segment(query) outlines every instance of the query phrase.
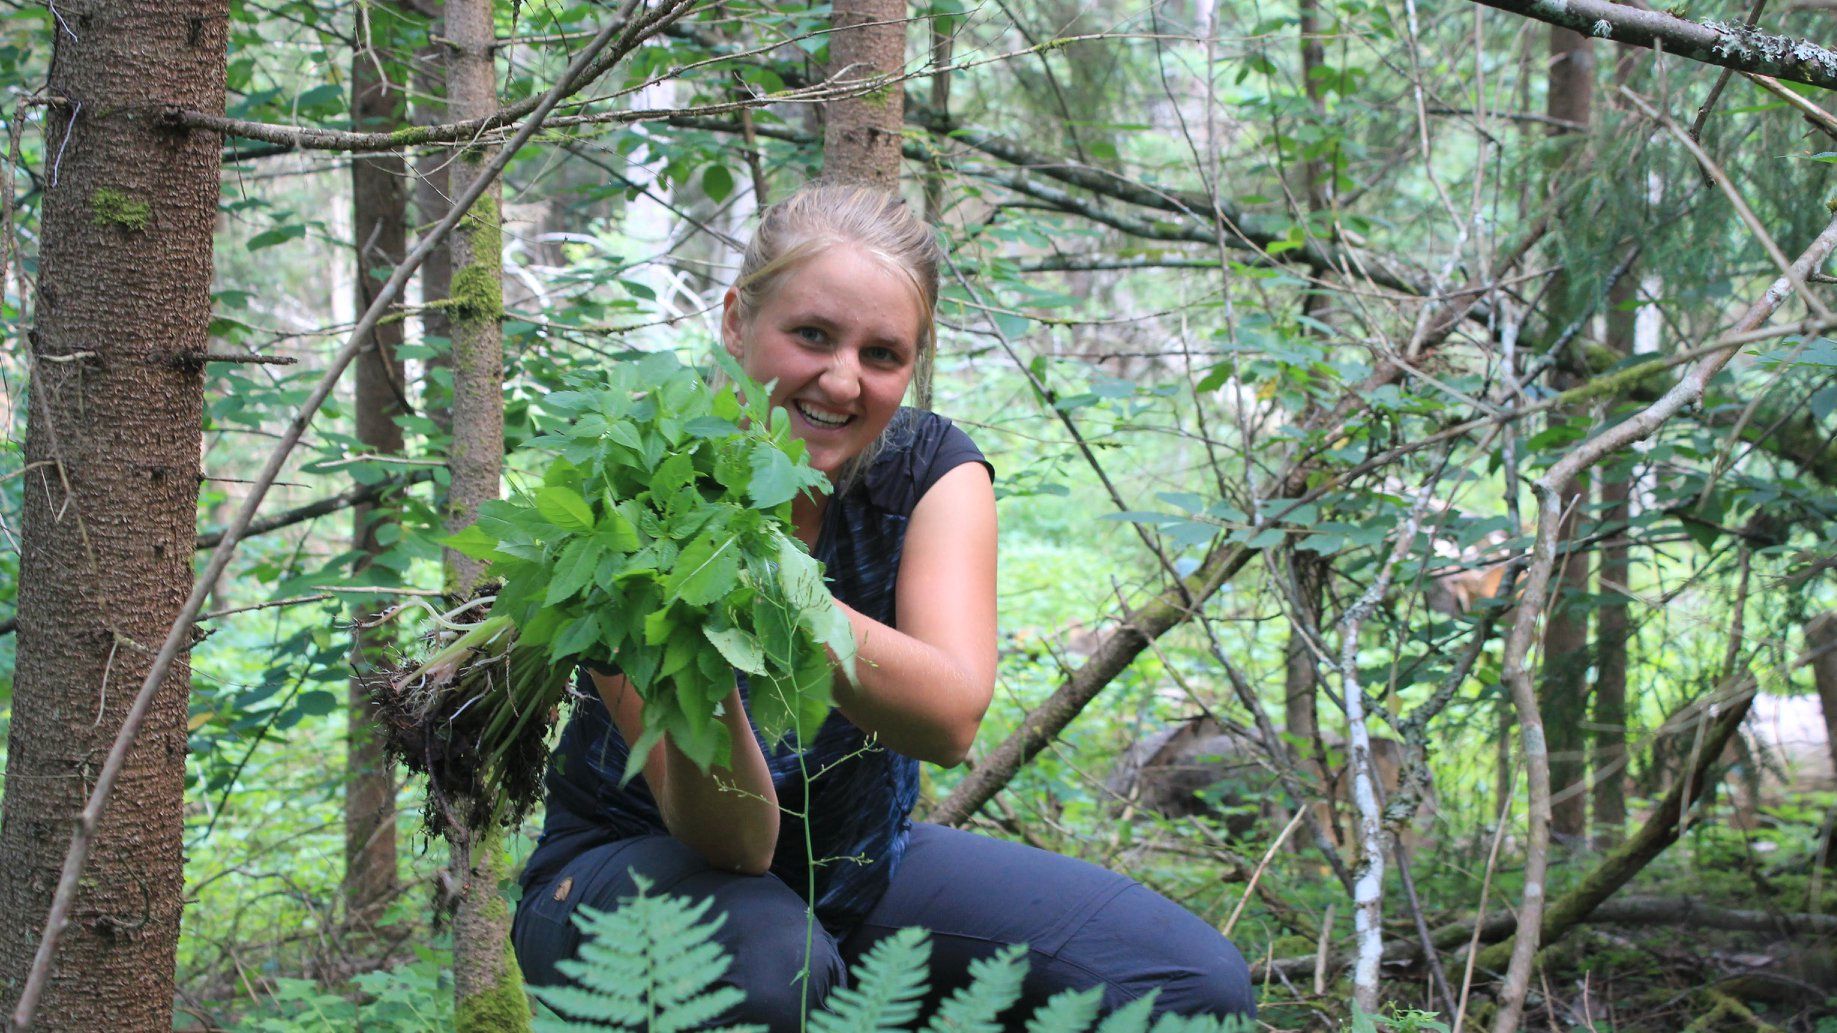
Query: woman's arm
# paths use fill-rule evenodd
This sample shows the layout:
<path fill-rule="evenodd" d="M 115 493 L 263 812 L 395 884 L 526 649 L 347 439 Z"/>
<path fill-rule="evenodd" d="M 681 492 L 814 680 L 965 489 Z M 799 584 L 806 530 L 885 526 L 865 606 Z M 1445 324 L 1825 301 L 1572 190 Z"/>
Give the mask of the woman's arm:
<path fill-rule="evenodd" d="M 732 740 L 730 767 L 715 766 L 705 775 L 666 735 L 645 760 L 643 772 L 669 833 L 697 850 L 714 867 L 746 874 L 761 875 L 770 868 L 779 830 L 779 811 L 774 785 L 736 690 L 724 701 L 722 719 Z M 639 694 L 624 676 L 593 673 L 592 677 L 625 742 L 636 743 L 643 732 L 643 704 Z"/>
<path fill-rule="evenodd" d="M 992 697 L 997 659 L 996 604 L 996 521 L 993 488 L 985 467 L 967 462 L 946 473 L 921 498 L 909 519 L 897 587 L 897 629 L 845 607 L 859 646 L 856 685 L 838 677 L 835 691 L 838 707 L 856 726 L 877 735 L 882 744 L 908 756 L 950 767 L 964 760 Z"/>

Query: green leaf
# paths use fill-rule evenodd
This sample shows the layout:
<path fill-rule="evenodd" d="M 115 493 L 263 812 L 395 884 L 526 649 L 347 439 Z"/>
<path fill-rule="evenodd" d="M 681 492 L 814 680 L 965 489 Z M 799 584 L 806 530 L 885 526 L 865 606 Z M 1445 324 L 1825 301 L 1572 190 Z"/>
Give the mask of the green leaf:
<path fill-rule="evenodd" d="M 473 523 L 454 534 L 437 539 L 438 544 L 451 548 L 465 556 L 480 560 L 489 560 L 493 558 L 499 544 L 498 540 Z"/>
<path fill-rule="evenodd" d="M 246 249 L 252 252 L 287 242 L 304 236 L 307 228 L 304 224 L 292 224 L 267 230 L 252 236 L 245 245 Z"/>
<path fill-rule="evenodd" d="M 754 446 L 749 459 L 751 478 L 748 485 L 748 493 L 755 509 L 770 509 L 792 500 L 800 487 L 795 468 L 784 453 L 769 443 L 763 442 Z"/>
<path fill-rule="evenodd" d="M 635 524 L 628 516 L 613 505 L 609 493 L 606 505 L 596 529 L 597 536 L 606 549 L 621 553 L 631 553 L 639 548 L 640 541 Z"/>
<path fill-rule="evenodd" d="M 567 600 L 591 584 L 600 555 L 600 547 L 591 539 L 582 538 L 571 541 L 562 551 L 554 566 L 553 575 L 544 599 L 544 605 L 552 607 Z"/>
<path fill-rule="evenodd" d="M 601 628 L 597 616 L 590 614 L 582 614 L 569 621 L 550 644 L 550 658 L 558 663 L 587 652 L 600 640 Z"/>
<path fill-rule="evenodd" d="M 717 203 L 724 201 L 733 191 L 735 183 L 731 173 L 724 165 L 709 165 L 702 172 L 702 188 L 709 198 Z"/>
<path fill-rule="evenodd" d="M 733 667 L 754 675 L 765 674 L 764 653 L 758 640 L 739 628 L 731 627 L 718 629 L 710 625 L 704 625 L 702 629 L 704 635 Z"/>
<path fill-rule="evenodd" d="M 311 716 L 322 716 L 332 712 L 338 707 L 338 699 L 333 693 L 322 690 L 313 690 L 301 694 L 296 700 L 294 706 L 301 713 Z"/>
<path fill-rule="evenodd" d="M 668 642 L 677 624 L 670 607 L 666 606 L 649 614 L 643 622 L 643 640 L 646 645 L 661 646 Z"/>
<path fill-rule="evenodd" d="M 677 558 L 675 565 L 664 583 L 665 589 L 684 601 L 697 606 L 708 605 L 725 596 L 738 585 L 739 551 L 736 538 L 721 536 L 718 541 L 713 535 L 703 534 L 690 543 Z"/>
<path fill-rule="evenodd" d="M 567 531 L 586 531 L 594 528 L 593 512 L 578 491 L 563 485 L 547 485 L 537 490 L 534 496 L 536 510 L 545 520 Z"/>

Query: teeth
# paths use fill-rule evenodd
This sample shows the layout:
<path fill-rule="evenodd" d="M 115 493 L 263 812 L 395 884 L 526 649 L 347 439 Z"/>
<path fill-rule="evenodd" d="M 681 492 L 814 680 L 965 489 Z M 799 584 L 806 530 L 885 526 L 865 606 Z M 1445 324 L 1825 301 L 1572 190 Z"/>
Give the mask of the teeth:
<path fill-rule="evenodd" d="M 845 415 L 833 416 L 816 412 L 804 403 L 798 402 L 797 408 L 801 415 L 814 424 L 824 427 L 840 427 L 849 422 L 852 417 Z"/>

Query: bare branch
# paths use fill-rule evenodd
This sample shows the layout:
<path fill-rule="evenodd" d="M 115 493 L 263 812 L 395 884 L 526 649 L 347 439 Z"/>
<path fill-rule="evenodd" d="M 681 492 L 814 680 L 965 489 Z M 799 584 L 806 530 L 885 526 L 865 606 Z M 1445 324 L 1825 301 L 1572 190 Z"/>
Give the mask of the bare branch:
<path fill-rule="evenodd" d="M 1561 486 L 1608 456 L 1653 433 L 1683 406 L 1700 398 L 1708 382 L 1735 355 L 1736 348 L 1708 354 L 1653 404 L 1570 451 L 1537 481 L 1538 525 L 1525 592 L 1515 615 L 1502 664 L 1502 673 L 1518 713 L 1529 781 L 1529 831 L 1520 917 L 1521 928 L 1540 928 L 1544 908 L 1549 839 L 1550 795 L 1548 756 L 1543 727 L 1527 658 L 1538 618 L 1548 601 L 1550 580 L 1558 560 L 1557 542 L 1562 514 Z M 1733 329 L 1738 333 L 1755 330 L 1774 312 L 1792 290 L 1837 247 L 1837 220 L 1833 220 L 1804 253 L 1751 305 Z M 1494 1026 L 1495 1033 L 1513 1033 L 1521 1015 L 1539 939 L 1534 933 L 1516 938 Z"/>

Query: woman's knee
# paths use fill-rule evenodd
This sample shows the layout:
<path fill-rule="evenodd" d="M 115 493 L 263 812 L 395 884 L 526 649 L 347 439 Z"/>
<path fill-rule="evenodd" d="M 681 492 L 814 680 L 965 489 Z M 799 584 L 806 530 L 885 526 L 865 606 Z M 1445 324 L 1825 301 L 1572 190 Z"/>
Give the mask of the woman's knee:
<path fill-rule="evenodd" d="M 586 851 L 542 884 L 530 886 L 520 904 L 512 938 L 527 981 L 539 985 L 565 981 L 556 964 L 578 953 L 581 938 L 571 919 L 579 906 L 611 911 L 638 892 L 636 875 L 649 883 L 648 893 L 714 903 L 703 920 L 721 922 L 711 938 L 728 956 L 730 964 L 717 983 L 741 990 L 746 999 L 724 1020 L 765 1023 L 773 1030 L 798 1030 L 802 1012 L 818 1008 L 830 989 L 844 980 L 844 967 L 832 939 L 817 925 L 808 936 L 804 901 L 774 876 L 744 876 L 711 868 L 676 841 L 657 836 L 663 842 L 623 841 Z"/>
<path fill-rule="evenodd" d="M 844 984 L 844 967 L 833 941 L 818 927 L 807 939 L 801 909 L 796 916 L 782 916 L 782 922 L 753 924 L 730 941 L 731 964 L 721 983 L 740 989 L 746 1000 L 727 1016 L 725 1021 L 763 1023 L 775 1032 L 800 1030 L 803 1017 L 820 1009 L 831 990 Z"/>
<path fill-rule="evenodd" d="M 1132 1000 L 1158 989 L 1155 1013 L 1255 1016 L 1255 994 L 1247 963 L 1235 946 L 1208 923 L 1151 890 L 1133 884 L 1092 915 L 1067 943 L 1058 956 L 1100 974 L 1114 991 L 1106 996 Z"/>

